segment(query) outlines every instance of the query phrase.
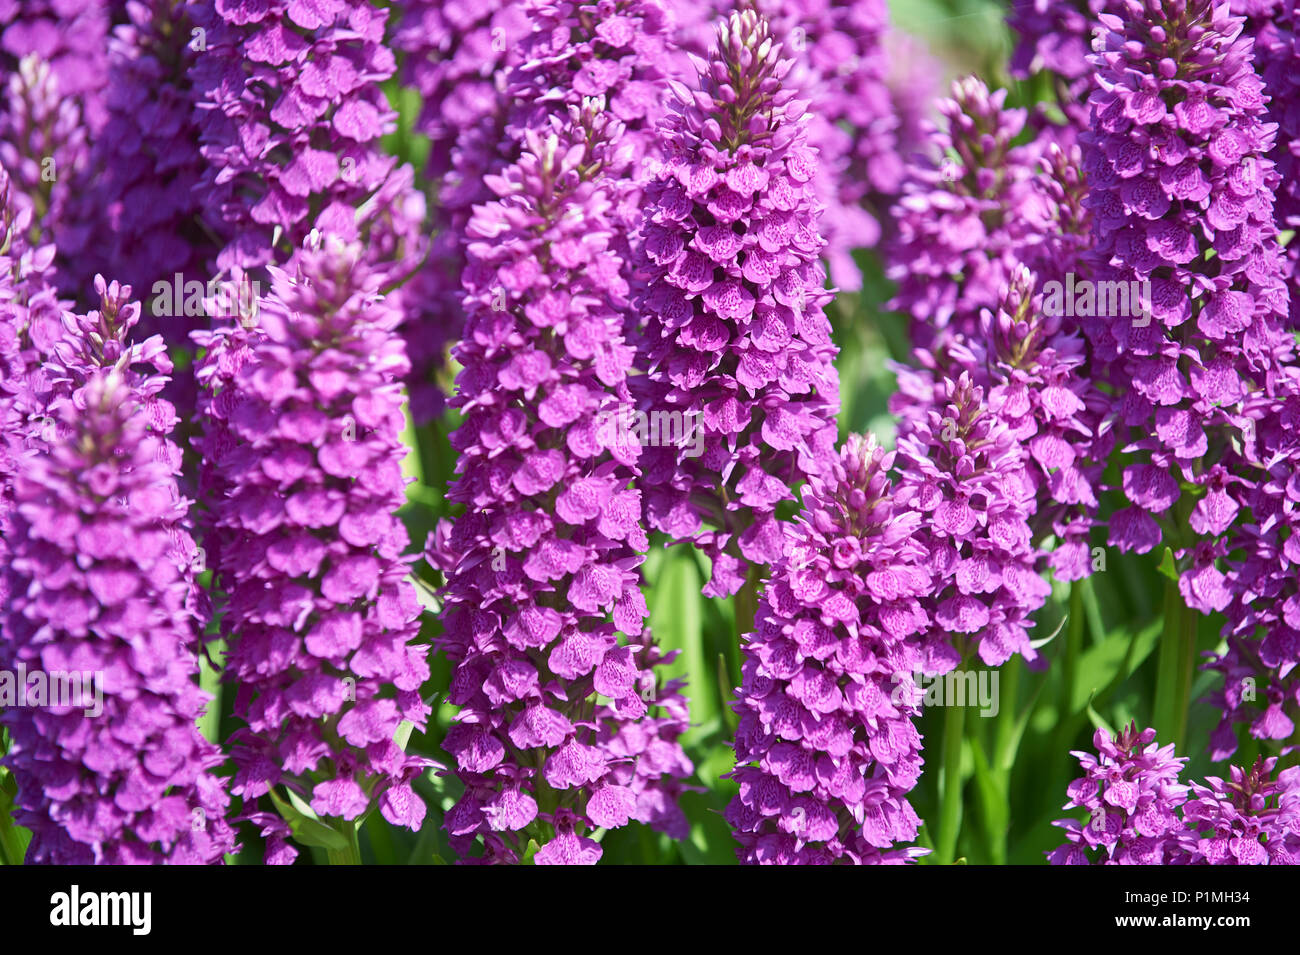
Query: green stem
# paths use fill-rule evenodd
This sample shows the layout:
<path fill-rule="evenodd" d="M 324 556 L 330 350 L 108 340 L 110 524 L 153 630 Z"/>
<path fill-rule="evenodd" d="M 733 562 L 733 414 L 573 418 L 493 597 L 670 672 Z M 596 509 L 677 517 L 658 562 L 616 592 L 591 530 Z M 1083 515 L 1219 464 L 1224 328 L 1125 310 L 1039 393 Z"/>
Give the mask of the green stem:
<path fill-rule="evenodd" d="M 945 711 L 942 762 L 939 781 L 941 797 L 940 822 L 936 838 L 935 863 L 945 865 L 954 863 L 962 815 L 962 786 L 961 763 L 965 714 L 965 706 L 953 706 L 950 699 Z"/>
<path fill-rule="evenodd" d="M 1077 676 L 1078 663 L 1083 651 L 1085 620 L 1083 601 L 1083 591 L 1084 581 L 1075 581 L 1070 584 L 1070 589 L 1066 647 L 1062 670 L 1064 694 L 1067 702 L 1072 700 Z"/>
<path fill-rule="evenodd" d="M 204 712 L 198 722 L 200 733 L 209 742 L 221 745 L 220 728 L 223 686 L 219 670 L 209 661 L 208 654 L 199 654 L 200 673 L 200 688 L 211 697 Z M 214 660 L 220 661 L 225 652 L 224 641 L 216 640 L 207 648 Z"/>
<path fill-rule="evenodd" d="M 342 820 L 334 827 L 348 842 L 348 848 L 341 850 L 327 849 L 328 864 L 333 865 L 361 865 L 361 858 L 357 828 L 354 823 L 346 820 Z"/>
<path fill-rule="evenodd" d="M 1016 736 L 1018 713 L 1018 687 L 1024 666 L 1022 658 L 1018 654 L 1011 657 L 1001 669 L 1000 686 L 1000 707 L 995 723 L 994 746 L 994 772 L 1006 791 L 1006 784 L 1009 779 L 1014 755 L 1012 750 Z"/>
<path fill-rule="evenodd" d="M 1191 693 L 1197 658 L 1197 636 L 1198 612 L 1183 605 L 1180 608 L 1180 679 L 1178 687 L 1178 718 L 1176 739 L 1177 743 L 1176 753 L 1186 753 L 1188 744 L 1187 731 L 1191 701 Z"/>
<path fill-rule="evenodd" d="M 999 712 L 995 719 L 993 734 L 993 762 L 991 774 L 1004 800 L 1009 800 L 1012 770 L 1016 748 L 1019 684 L 1023 666 L 1023 659 L 1016 654 L 1001 669 Z M 1009 826 L 1004 826 L 991 846 L 991 853 L 994 864 L 1004 864 L 1008 854 Z M 1009 816 L 1009 806 L 1005 807 Z"/>
<path fill-rule="evenodd" d="M 1079 660 L 1082 655 L 1085 624 L 1082 589 L 1084 581 L 1073 581 L 1070 586 L 1068 618 L 1066 625 L 1066 639 L 1061 668 L 1062 679 L 1060 692 L 1062 701 L 1060 718 L 1053 736 L 1053 750 L 1058 760 L 1068 763 L 1068 751 L 1074 736 L 1078 731 L 1080 722 L 1074 709 L 1075 685 L 1077 679 Z"/>

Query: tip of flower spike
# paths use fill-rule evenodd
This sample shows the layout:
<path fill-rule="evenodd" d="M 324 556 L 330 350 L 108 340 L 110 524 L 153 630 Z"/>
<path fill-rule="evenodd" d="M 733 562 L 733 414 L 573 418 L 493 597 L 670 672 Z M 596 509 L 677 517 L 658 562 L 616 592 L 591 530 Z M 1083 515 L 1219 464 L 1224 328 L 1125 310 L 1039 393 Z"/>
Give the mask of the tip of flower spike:
<path fill-rule="evenodd" d="M 798 120 L 798 107 L 789 102 L 790 94 L 782 95 L 781 81 L 793 66 L 793 61 L 781 58 L 782 45 L 773 38 L 768 20 L 753 9 L 734 12 L 718 26 L 716 47 L 709 61 L 699 64 L 700 92 L 672 87 L 678 98 L 687 108 L 699 112 L 694 123 L 704 131 L 704 138 L 720 143 L 733 153 L 742 146 L 771 136 L 783 124 L 774 121 L 776 114 L 789 115 L 789 123 Z"/>

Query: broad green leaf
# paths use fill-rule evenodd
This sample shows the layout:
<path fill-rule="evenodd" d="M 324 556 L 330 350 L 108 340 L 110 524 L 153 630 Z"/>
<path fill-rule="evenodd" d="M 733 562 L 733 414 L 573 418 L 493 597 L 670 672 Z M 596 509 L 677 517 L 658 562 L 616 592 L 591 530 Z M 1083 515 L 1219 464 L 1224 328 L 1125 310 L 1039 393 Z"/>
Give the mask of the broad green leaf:
<path fill-rule="evenodd" d="M 1118 629 L 1100 643 L 1086 650 L 1080 657 L 1073 686 L 1070 691 L 1070 713 L 1081 713 L 1093 697 L 1105 697 L 1106 691 L 1129 676 L 1143 663 L 1156 647 L 1162 624 L 1156 620 L 1135 635 L 1125 628 Z"/>
<path fill-rule="evenodd" d="M 680 650 L 680 656 L 664 670 L 663 679 L 685 677 L 687 684 L 685 692 L 689 698 L 692 721 L 696 726 L 685 735 L 686 743 L 703 738 L 699 724 L 723 718 L 715 677 L 704 653 L 701 608 L 702 601 L 701 582 L 690 549 L 679 546 L 671 549 L 664 559 L 656 579 L 650 581 L 653 591 L 649 609 L 649 625 L 664 651 Z"/>

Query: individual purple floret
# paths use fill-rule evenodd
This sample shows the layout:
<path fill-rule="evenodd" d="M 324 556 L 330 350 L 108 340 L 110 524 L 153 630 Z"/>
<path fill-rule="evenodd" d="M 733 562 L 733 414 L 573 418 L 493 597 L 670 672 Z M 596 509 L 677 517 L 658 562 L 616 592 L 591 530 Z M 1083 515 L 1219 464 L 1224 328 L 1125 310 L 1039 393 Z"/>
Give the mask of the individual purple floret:
<path fill-rule="evenodd" d="M 228 644 L 225 678 L 237 687 L 234 714 L 247 725 L 230 739 L 237 770 L 231 790 L 251 806 L 257 798 L 282 785 L 296 791 L 321 818 L 354 821 L 375 805 L 392 824 L 419 829 L 426 810 L 410 784 L 431 762 L 405 753 L 395 740 L 403 720 L 421 729 L 430 710 L 419 691 L 429 674 L 425 647 L 416 643 L 421 609 L 409 576 L 406 531 L 394 513 L 404 503 L 401 379 L 408 367 L 395 329 L 401 315 L 379 290 L 382 276 L 367 265 L 359 249 L 328 240 L 323 249 L 300 252 L 297 278 L 273 267 L 271 292 L 260 301 L 254 328 L 235 323 L 194 337 L 207 352 L 198 375 L 208 394 L 202 409 L 206 432 L 201 442 L 210 528 L 203 539 L 217 592 L 226 595 L 220 629 Z"/>
<path fill-rule="evenodd" d="M 644 462 L 648 520 L 656 529 L 700 545 L 714 562 L 707 596 L 734 594 L 746 581 L 746 562 L 760 567 L 782 556 L 776 504 L 792 497 L 792 488 L 833 461 L 839 393 L 829 324 L 823 309 L 832 296 L 825 288 L 816 191 L 817 157 L 808 139 L 806 112 L 782 81 L 791 68 L 760 16 L 748 11 L 731 16 L 720 29 L 718 47 L 699 78 L 699 92 L 675 83 L 676 111 L 663 128 L 666 158 L 647 189 L 643 240 L 650 280 L 639 306 L 647 321 L 641 362 L 648 370 L 638 407 L 653 427 Z"/>
<path fill-rule="evenodd" d="M 803 489 L 804 511 L 790 531 L 785 554 L 773 567 L 757 616 L 756 630 L 742 647 L 744 682 L 737 692 L 736 778 L 740 790 L 727 809 L 727 818 L 741 846 L 739 860 L 749 864 L 903 863 L 923 853 L 923 849 L 894 847 L 915 840 L 920 822 L 906 798 L 921 772 L 920 737 L 914 724 L 920 698 L 911 677 L 923 667 L 918 641 L 930 624 L 920 602 L 931 587 L 924 548 L 916 540 L 922 517 L 894 487 L 888 473 L 895 459 L 869 439 L 850 436 L 833 468 L 812 477 Z"/>

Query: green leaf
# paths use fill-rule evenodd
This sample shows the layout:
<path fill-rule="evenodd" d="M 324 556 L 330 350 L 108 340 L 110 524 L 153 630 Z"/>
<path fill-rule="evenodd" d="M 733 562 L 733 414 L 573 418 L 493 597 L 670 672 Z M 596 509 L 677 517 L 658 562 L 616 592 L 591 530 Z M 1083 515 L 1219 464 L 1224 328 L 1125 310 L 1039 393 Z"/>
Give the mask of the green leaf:
<path fill-rule="evenodd" d="M 692 822 L 691 832 L 687 838 L 676 844 L 688 865 L 734 865 L 738 862 L 735 854 L 736 844 L 731 831 L 722 814 L 725 808 L 725 801 L 716 792 L 703 793 L 690 792 L 682 794 L 681 803 L 683 810 Z"/>
<path fill-rule="evenodd" d="M 719 691 L 723 702 L 721 712 L 729 731 L 729 735 L 734 735 L 738 725 L 738 716 L 729 704 L 734 689 L 732 685 L 725 655 L 718 653 L 717 671 Z"/>
<path fill-rule="evenodd" d="M 413 723 L 402 719 L 395 733 L 394 740 L 396 744 L 401 750 L 405 751 L 414 727 Z"/>
<path fill-rule="evenodd" d="M 535 839 L 530 839 L 523 855 L 522 864 L 526 865 L 530 865 L 534 864 L 534 857 L 541 848 Z"/>
<path fill-rule="evenodd" d="M 289 825 L 295 840 L 302 845 L 322 848 L 328 851 L 345 852 L 350 848 L 349 840 L 342 834 L 320 820 L 292 791 L 288 791 L 289 802 L 279 798 L 273 788 L 268 794 L 280 815 Z"/>
<path fill-rule="evenodd" d="M 1178 573 L 1172 550 L 1168 547 L 1165 547 L 1161 561 L 1157 569 L 1163 575 L 1171 580 L 1176 582 L 1178 579 Z"/>
<path fill-rule="evenodd" d="M 1134 672 L 1155 649 L 1162 626 L 1161 621 L 1156 620 L 1134 636 L 1126 627 L 1113 633 L 1098 644 L 1085 651 L 1080 658 L 1073 686 L 1070 690 L 1071 713 L 1081 713 L 1094 697 L 1106 698 L 1111 690 Z"/>
<path fill-rule="evenodd" d="M 1034 641 L 1030 641 L 1030 646 L 1035 650 L 1047 645 L 1059 635 L 1069 618 L 1068 612 L 1062 619 L 1054 631 L 1047 637 Z"/>
<path fill-rule="evenodd" d="M 6 767 L 0 767 L 0 865 L 18 866 L 23 864 L 31 835 L 29 831 L 14 822 L 11 815 L 12 807 L 17 790 L 16 781 Z"/>
<path fill-rule="evenodd" d="M 664 671 L 664 679 L 686 677 L 686 692 L 691 699 L 691 714 L 694 727 L 683 736 L 686 744 L 704 737 L 700 725 L 716 719 L 720 722 L 725 719 L 717 689 L 717 679 L 704 652 L 701 604 L 703 600 L 700 579 L 690 548 L 679 546 L 671 549 L 664 559 L 657 576 L 652 582 L 653 590 L 649 608 L 649 624 L 664 652 L 679 650 L 681 655 Z"/>
<path fill-rule="evenodd" d="M 1116 735 L 1114 730 L 1109 723 L 1097 713 L 1090 700 L 1085 710 L 1094 727 L 1104 729 L 1113 737 Z"/>

